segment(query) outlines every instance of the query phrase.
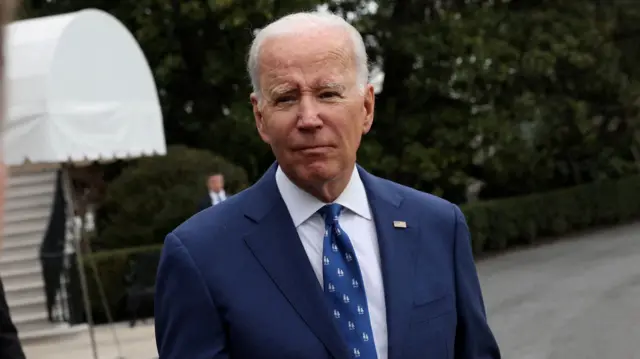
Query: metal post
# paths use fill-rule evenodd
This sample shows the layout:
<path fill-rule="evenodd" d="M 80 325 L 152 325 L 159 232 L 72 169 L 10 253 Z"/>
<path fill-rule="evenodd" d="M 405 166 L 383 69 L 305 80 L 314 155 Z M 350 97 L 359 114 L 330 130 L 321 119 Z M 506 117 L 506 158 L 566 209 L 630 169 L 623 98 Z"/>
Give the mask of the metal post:
<path fill-rule="evenodd" d="M 85 268 L 83 262 L 82 248 L 81 247 L 80 238 L 77 234 L 77 229 L 75 225 L 75 212 L 73 196 L 73 188 L 67 166 L 63 165 L 62 168 L 62 176 L 65 201 L 67 205 L 68 216 L 66 217 L 71 219 L 73 230 L 73 240 L 76 253 L 76 258 L 83 298 L 85 313 L 86 313 L 92 350 L 94 359 L 99 359 L 97 349 L 94 330 L 94 325 L 88 288 Z"/>

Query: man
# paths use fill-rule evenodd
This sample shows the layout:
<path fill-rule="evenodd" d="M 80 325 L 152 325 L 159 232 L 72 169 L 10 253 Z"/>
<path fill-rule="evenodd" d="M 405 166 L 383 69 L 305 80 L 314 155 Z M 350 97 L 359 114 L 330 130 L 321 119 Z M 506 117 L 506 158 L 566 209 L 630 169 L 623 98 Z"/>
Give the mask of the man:
<path fill-rule="evenodd" d="M 217 173 L 209 176 L 207 180 L 208 195 L 202 199 L 199 203 L 199 211 L 203 210 L 207 208 L 218 204 L 225 200 L 226 200 L 226 194 L 224 190 L 224 179 L 223 174 Z"/>
<path fill-rule="evenodd" d="M 261 30 L 250 48 L 248 67 L 254 89 L 251 99 L 257 128 L 262 139 L 270 145 L 277 161 L 256 184 L 219 205 L 197 214 L 167 236 L 159 267 L 156 291 L 156 338 L 161 359 L 337 358 L 386 359 L 500 359 L 499 349 L 487 324 L 481 292 L 471 252 L 469 234 L 463 215 L 458 207 L 446 201 L 371 175 L 355 164 L 361 137 L 371 129 L 374 110 L 374 89 L 367 81 L 367 58 L 361 35 L 340 17 L 316 13 L 299 13 L 282 18 Z"/>
<path fill-rule="evenodd" d="M 25 357 L 20 343 L 15 325 L 12 321 L 3 286 L 0 279 L 0 358 L 5 359 L 24 359 Z M 4 26 L 10 19 L 13 8 L 13 1 L 3 0 L 0 3 L 0 25 L 2 28 L 2 34 L 0 34 L 0 86 L 4 86 L 4 53 L 1 52 L 4 50 Z M 0 163 L 0 224 L 2 220 L 4 196 L 3 190 L 6 178 L 6 172 L 3 163 Z M 4 125 L 4 116 L 5 112 L 4 103 L 4 88 L 0 88 L 0 126 Z"/>

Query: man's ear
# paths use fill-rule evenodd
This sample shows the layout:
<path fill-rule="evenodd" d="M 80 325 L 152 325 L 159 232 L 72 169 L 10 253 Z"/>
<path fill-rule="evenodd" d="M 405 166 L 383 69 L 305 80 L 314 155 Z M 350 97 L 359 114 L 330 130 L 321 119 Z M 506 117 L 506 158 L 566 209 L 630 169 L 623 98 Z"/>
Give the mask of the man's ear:
<path fill-rule="evenodd" d="M 365 88 L 364 99 L 364 106 L 363 110 L 365 114 L 365 117 L 363 125 L 363 135 L 369 132 L 373 123 L 375 106 L 375 90 L 372 84 L 368 84 Z"/>
<path fill-rule="evenodd" d="M 252 108 L 257 130 L 258 130 L 260 136 L 264 142 L 268 144 L 270 143 L 270 139 L 267 133 L 266 128 L 265 120 L 262 111 L 263 104 L 261 98 L 255 93 L 250 94 L 250 99 L 252 106 Z"/>

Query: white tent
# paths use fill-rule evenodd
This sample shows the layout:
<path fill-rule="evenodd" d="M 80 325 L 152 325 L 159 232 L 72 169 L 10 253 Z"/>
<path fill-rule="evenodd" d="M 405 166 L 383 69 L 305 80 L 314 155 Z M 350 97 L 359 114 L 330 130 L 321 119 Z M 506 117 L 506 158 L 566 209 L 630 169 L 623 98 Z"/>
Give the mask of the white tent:
<path fill-rule="evenodd" d="M 28 330 L 20 330 L 22 338 L 54 335 L 59 328 L 47 328 L 49 324 L 41 294 L 27 300 L 12 293 L 21 291 L 21 281 L 28 277 L 35 294 L 45 286 L 40 274 L 39 250 L 52 210 L 58 167 L 63 167 L 67 213 L 74 214 L 71 186 L 67 166 L 91 161 L 104 161 L 167 154 L 161 110 L 153 76 L 145 57 L 134 37 L 117 19 L 102 11 L 90 9 L 73 13 L 15 22 L 6 27 L 7 63 L 7 117 L 3 137 L 5 163 L 13 168 L 5 194 L 4 246 L 0 264 L 12 313 L 26 313 L 13 319 L 18 327 L 35 328 L 34 319 L 43 324 L 31 334 Z M 90 307 L 78 238 L 78 229 L 71 219 L 68 238 L 75 247 L 83 289 L 85 309 Z M 95 358 L 96 350 L 91 323 L 90 311 L 86 310 Z"/>
<path fill-rule="evenodd" d="M 166 153 L 161 111 L 153 77 L 143 53 L 135 39 L 119 21 L 107 13 L 97 10 L 89 9 L 73 13 L 15 22 L 7 27 L 8 119 L 5 130 L 5 162 L 13 166 L 28 163 L 52 163 L 118 159 Z"/>

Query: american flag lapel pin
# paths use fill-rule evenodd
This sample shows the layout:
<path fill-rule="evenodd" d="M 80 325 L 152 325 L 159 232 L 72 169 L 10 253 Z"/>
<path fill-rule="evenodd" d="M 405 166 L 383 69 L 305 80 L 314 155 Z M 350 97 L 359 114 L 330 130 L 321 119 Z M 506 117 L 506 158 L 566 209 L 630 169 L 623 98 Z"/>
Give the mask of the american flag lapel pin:
<path fill-rule="evenodd" d="M 404 221 L 393 221 L 393 224 L 394 228 L 403 228 L 401 229 L 407 228 L 407 223 Z"/>

